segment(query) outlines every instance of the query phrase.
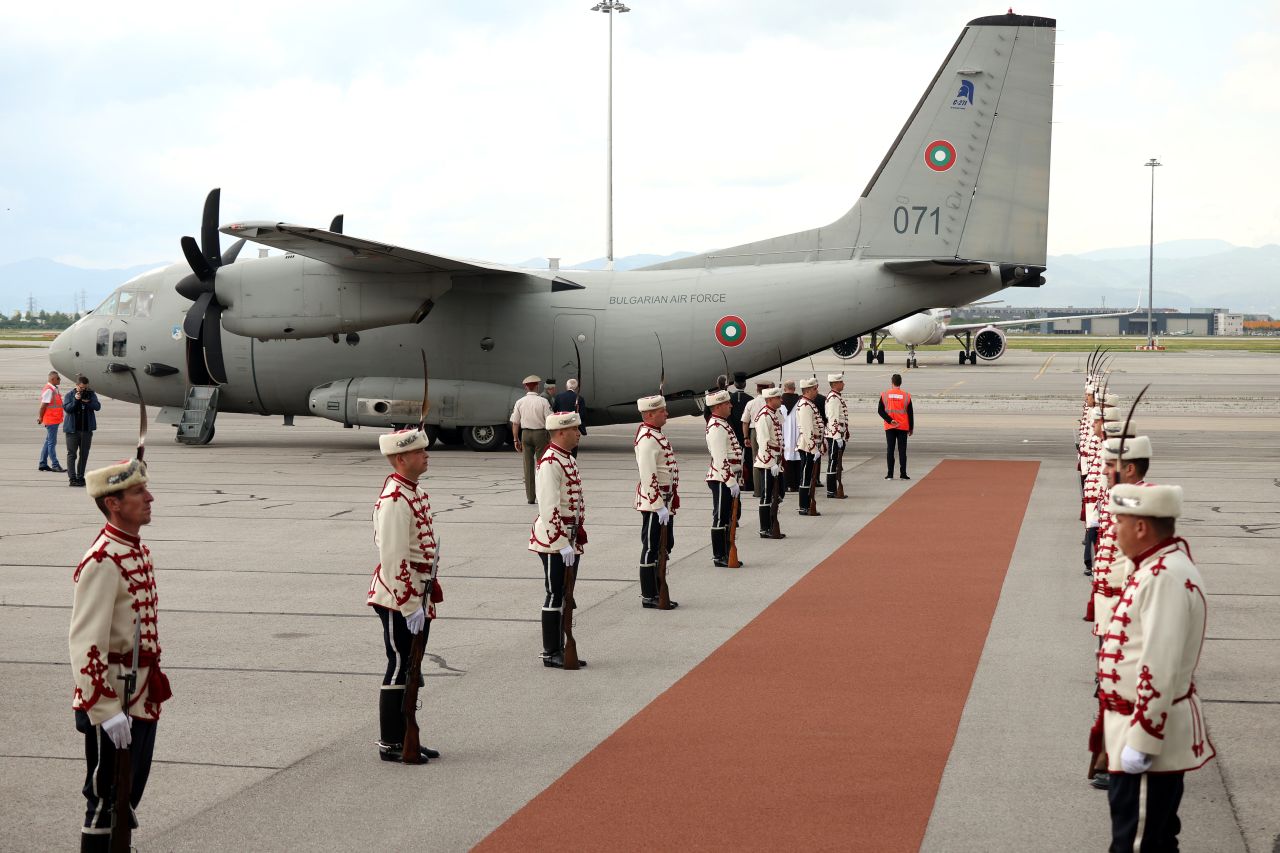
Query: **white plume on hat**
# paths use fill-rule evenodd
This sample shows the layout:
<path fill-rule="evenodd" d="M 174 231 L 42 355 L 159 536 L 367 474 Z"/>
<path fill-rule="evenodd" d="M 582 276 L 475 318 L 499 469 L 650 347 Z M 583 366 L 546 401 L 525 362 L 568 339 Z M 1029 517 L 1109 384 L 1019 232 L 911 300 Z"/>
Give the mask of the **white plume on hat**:
<path fill-rule="evenodd" d="M 661 395 L 652 395 L 637 399 L 637 407 L 640 412 L 653 411 L 666 408 L 666 399 Z"/>
<path fill-rule="evenodd" d="M 99 469 L 87 472 L 85 476 L 85 486 L 89 496 L 95 499 L 126 490 L 134 486 L 148 482 L 146 463 L 133 457 Z"/>
<path fill-rule="evenodd" d="M 395 455 L 419 449 L 426 449 L 429 444 L 427 435 L 415 427 L 386 434 L 379 435 L 379 445 L 381 453 L 385 456 Z"/>
<path fill-rule="evenodd" d="M 731 402 L 731 399 L 728 390 L 720 390 L 709 392 L 704 396 L 704 402 L 707 407 L 718 405 Z"/>
<path fill-rule="evenodd" d="M 1108 509 L 1113 515 L 1127 515 L 1160 518 L 1178 518 L 1181 513 L 1183 498 L 1182 486 L 1165 485 L 1119 484 L 1110 490 Z"/>
<path fill-rule="evenodd" d="M 545 422 L 545 427 L 548 431 L 552 431 L 580 426 L 581 422 L 581 418 L 577 412 L 554 413 L 546 417 Z"/>

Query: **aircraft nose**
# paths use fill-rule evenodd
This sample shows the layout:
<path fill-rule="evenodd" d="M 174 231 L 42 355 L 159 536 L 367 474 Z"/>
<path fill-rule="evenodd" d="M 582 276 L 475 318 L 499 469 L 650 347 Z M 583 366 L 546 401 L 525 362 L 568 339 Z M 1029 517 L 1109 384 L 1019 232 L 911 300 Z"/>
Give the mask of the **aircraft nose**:
<path fill-rule="evenodd" d="M 76 362 L 77 360 L 74 348 L 75 327 L 71 327 L 59 334 L 50 345 L 49 352 L 49 360 L 55 370 L 66 376 L 74 376 L 77 372 Z"/>

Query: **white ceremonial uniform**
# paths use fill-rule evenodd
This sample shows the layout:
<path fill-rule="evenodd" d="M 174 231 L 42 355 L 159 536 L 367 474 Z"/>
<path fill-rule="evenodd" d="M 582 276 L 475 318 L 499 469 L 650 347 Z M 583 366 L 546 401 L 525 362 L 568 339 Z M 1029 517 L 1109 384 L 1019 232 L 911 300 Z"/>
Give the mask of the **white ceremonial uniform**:
<path fill-rule="evenodd" d="M 826 425 L 825 438 L 847 441 L 850 435 L 848 417 L 848 408 L 840 392 L 832 390 L 828 394 L 824 404 Z"/>
<path fill-rule="evenodd" d="M 75 585 L 69 634 L 69 648 L 74 680 L 73 709 L 85 712 L 95 727 L 123 711 L 140 720 L 158 721 L 162 702 L 171 697 L 168 680 L 159 668 L 158 599 L 154 569 L 148 548 L 137 538 L 107 523 L 76 568 L 73 579 Z M 139 666 L 136 685 L 127 710 L 123 708 L 123 676 L 130 671 L 136 619 L 140 624 Z"/>
<path fill-rule="evenodd" d="M 679 507 L 679 471 L 674 451 L 668 439 L 661 430 L 646 424 L 641 424 L 637 430 L 634 446 L 639 475 L 633 507 L 639 511 L 654 512 L 665 504 L 673 516 Z"/>
<path fill-rule="evenodd" d="M 711 458 L 710 466 L 705 479 L 710 482 L 718 482 L 729 484 L 742 482 L 743 450 L 728 422 L 713 415 L 708 421 L 706 427 L 706 441 Z"/>
<path fill-rule="evenodd" d="M 823 439 L 824 427 L 822 416 L 815 402 L 805 397 L 801 397 L 795 408 L 795 415 L 797 431 L 796 447 L 799 451 L 815 455 L 821 455 L 824 450 L 824 443 Z"/>
<path fill-rule="evenodd" d="M 530 535 L 528 550 L 545 554 L 557 553 L 572 544 L 577 555 L 583 553 L 581 531 L 585 518 L 585 506 L 581 478 L 576 460 L 571 453 L 551 442 L 538 463 L 536 478 L 539 514 L 533 525 Z"/>
<path fill-rule="evenodd" d="M 781 424 L 776 412 L 765 407 L 758 412 L 752 423 L 753 467 L 766 469 L 783 463 L 783 438 Z"/>
<path fill-rule="evenodd" d="M 1216 755 L 1208 736 L 1194 678 L 1205 632 L 1206 602 L 1202 579 L 1189 554 L 1189 548 L 1182 538 L 1171 538 L 1136 558 L 1134 574 L 1127 581 L 1098 653 L 1100 700 L 1104 708 L 1103 731 L 1110 772 L 1122 773 L 1121 755 L 1125 746 L 1153 757 L 1151 773 L 1178 772 L 1200 768 Z"/>
<path fill-rule="evenodd" d="M 373 511 L 374 538 L 380 561 L 372 576 L 366 603 L 391 611 L 396 611 L 407 617 L 423 607 L 429 620 L 435 618 L 435 606 L 427 594 L 428 584 L 436 579 L 436 542 L 428 496 L 419 484 L 393 473 L 387 477 Z"/>

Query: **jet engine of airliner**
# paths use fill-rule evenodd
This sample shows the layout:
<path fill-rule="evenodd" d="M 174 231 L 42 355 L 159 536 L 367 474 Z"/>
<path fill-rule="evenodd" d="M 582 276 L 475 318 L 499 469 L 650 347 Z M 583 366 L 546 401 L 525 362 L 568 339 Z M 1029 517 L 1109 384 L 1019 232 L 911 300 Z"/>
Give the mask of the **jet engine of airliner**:
<path fill-rule="evenodd" d="M 1006 337 L 1004 332 L 995 326 L 987 326 L 976 333 L 974 337 L 974 350 L 979 358 L 985 361 L 992 361 L 1001 357 L 1006 349 Z"/>
<path fill-rule="evenodd" d="M 839 358 L 843 360 L 848 360 L 856 357 L 863 349 L 863 340 L 861 336 L 856 336 L 841 341 L 833 345 L 832 349 L 834 354 Z"/>

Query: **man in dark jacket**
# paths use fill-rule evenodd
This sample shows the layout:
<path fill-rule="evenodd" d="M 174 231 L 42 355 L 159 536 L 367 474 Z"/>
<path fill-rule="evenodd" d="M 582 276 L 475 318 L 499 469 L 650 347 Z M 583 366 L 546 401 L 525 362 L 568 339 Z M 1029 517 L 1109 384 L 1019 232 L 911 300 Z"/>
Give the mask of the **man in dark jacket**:
<path fill-rule="evenodd" d="M 585 414 L 587 410 L 586 400 L 578 394 L 579 382 L 575 377 L 566 381 L 566 390 L 555 395 L 552 401 L 552 412 L 559 413 L 576 411 L 585 421 Z M 582 436 L 587 434 L 586 427 L 580 424 L 577 430 Z M 576 446 L 571 452 L 573 456 L 577 457 L 578 450 Z"/>
<path fill-rule="evenodd" d="M 64 395 L 62 405 L 65 415 L 63 423 L 68 461 L 67 470 L 70 487 L 84 487 L 86 466 L 96 425 L 96 412 L 102 408 L 96 393 L 89 387 L 89 380 L 82 374 L 77 379 L 76 386 Z"/>

